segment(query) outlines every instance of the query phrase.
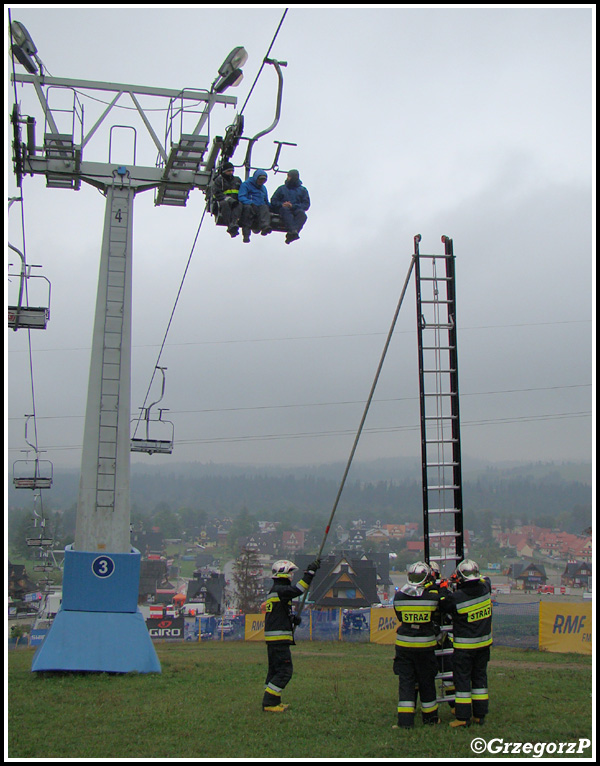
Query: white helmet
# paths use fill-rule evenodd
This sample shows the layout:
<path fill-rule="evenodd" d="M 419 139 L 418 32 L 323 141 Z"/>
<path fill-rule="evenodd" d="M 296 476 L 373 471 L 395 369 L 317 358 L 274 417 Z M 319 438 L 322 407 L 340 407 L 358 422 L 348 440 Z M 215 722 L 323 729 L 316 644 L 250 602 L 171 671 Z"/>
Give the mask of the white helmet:
<path fill-rule="evenodd" d="M 470 559 L 465 559 L 459 563 L 456 570 L 456 574 L 459 580 L 463 582 L 465 581 L 476 580 L 480 579 L 480 572 L 478 564 L 474 561 Z"/>
<path fill-rule="evenodd" d="M 430 561 L 429 564 L 431 570 L 433 575 L 435 576 L 435 579 L 439 579 L 441 575 L 441 571 L 440 566 L 436 561 Z"/>
<path fill-rule="evenodd" d="M 407 573 L 407 582 L 417 586 L 425 584 L 431 573 L 430 568 L 426 562 L 419 561 L 409 566 Z"/>
<path fill-rule="evenodd" d="M 273 563 L 272 570 L 272 574 L 273 578 L 292 578 L 292 572 L 298 568 L 294 563 L 288 560 L 279 560 Z"/>

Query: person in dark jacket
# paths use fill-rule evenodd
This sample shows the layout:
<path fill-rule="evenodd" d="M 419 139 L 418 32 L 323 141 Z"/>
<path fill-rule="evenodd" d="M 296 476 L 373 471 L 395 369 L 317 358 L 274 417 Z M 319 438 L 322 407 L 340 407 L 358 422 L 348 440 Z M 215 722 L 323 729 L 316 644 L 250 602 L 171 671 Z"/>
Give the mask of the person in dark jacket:
<path fill-rule="evenodd" d="M 290 707 L 281 703 L 281 693 L 292 678 L 293 669 L 290 646 L 295 645 L 294 636 L 294 628 L 301 623 L 301 618 L 292 615 L 291 600 L 303 594 L 308 588 L 316 572 L 320 566 L 320 562 L 317 558 L 307 568 L 297 585 L 292 585 L 291 579 L 297 566 L 289 560 L 280 560 L 275 562 L 272 567 L 273 584 L 262 607 L 265 613 L 265 627 L 264 631 L 268 657 L 268 669 L 265 688 L 262 702 L 263 710 L 267 712 L 283 713 Z"/>
<path fill-rule="evenodd" d="M 307 219 L 306 211 L 310 208 L 310 198 L 307 190 L 302 184 L 298 170 L 293 169 L 288 172 L 286 182 L 276 190 L 271 199 L 271 210 L 275 213 L 279 214 L 287 231 L 286 238 L 287 244 L 299 238 L 299 233 Z"/>
<path fill-rule="evenodd" d="M 438 625 L 439 594 L 435 591 L 430 591 L 428 587 L 431 583 L 431 570 L 425 562 L 417 562 L 409 567 L 406 584 L 396 592 L 393 605 L 400 624 L 396 631 L 395 656 L 393 666 L 394 674 L 399 676 L 399 692 L 397 728 L 413 729 L 416 709 L 416 686 L 421 700 L 422 719 L 425 724 L 439 724 L 437 697 L 435 681 L 437 670 L 435 651 L 437 645 Z"/>
<path fill-rule="evenodd" d="M 260 169 L 255 171 L 252 177 L 241 184 L 238 195 L 238 200 L 242 204 L 241 221 L 243 240 L 246 243 L 250 242 L 250 231 L 259 232 L 264 236 L 272 233 L 269 199 L 265 184 L 267 180 L 267 172 Z"/>
<path fill-rule="evenodd" d="M 488 711 L 489 703 L 487 669 L 492 641 L 492 620 L 491 587 L 489 580 L 480 576 L 479 566 L 473 560 L 467 559 L 460 562 L 455 573 L 457 584 L 456 590 L 447 592 L 440 600 L 441 611 L 451 616 L 453 624 L 453 668 L 456 702 L 456 720 L 450 723 L 451 727 L 469 726 L 473 715 L 473 723 L 482 724 Z"/>
<path fill-rule="evenodd" d="M 230 162 L 225 162 L 212 184 L 212 191 L 213 197 L 217 204 L 219 216 L 223 221 L 227 227 L 228 232 L 232 238 L 239 234 L 239 223 L 242 207 L 238 199 L 239 188 L 242 182 L 240 178 L 234 175 L 234 165 Z"/>

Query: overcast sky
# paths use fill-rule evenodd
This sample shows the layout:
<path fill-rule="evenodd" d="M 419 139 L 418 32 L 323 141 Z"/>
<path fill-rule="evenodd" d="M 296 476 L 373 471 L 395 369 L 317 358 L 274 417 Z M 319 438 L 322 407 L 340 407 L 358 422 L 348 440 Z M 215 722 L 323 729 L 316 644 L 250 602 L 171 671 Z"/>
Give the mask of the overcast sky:
<path fill-rule="evenodd" d="M 300 240 L 286 246 L 283 234 L 233 240 L 207 216 L 201 229 L 159 364 L 168 368 L 164 405 L 176 429 L 173 456 L 132 456 L 132 462 L 153 465 L 182 461 L 311 464 L 347 459 L 411 259 L 414 234 L 422 234 L 421 253 L 443 253 L 442 234 L 454 238 L 463 455 L 488 460 L 591 460 L 595 299 L 593 35 L 595 20 L 591 7 L 290 7 L 270 55 L 286 63 L 281 122 L 254 148 L 253 167 L 270 167 L 277 139 L 298 144 L 281 152 L 280 169 L 298 168 L 313 202 Z M 51 76 L 173 88 L 208 89 L 228 51 L 241 44 L 249 51 L 242 85 L 228 91 L 243 106 L 286 7 L 282 6 L 23 7 L 12 6 L 12 18 L 26 25 Z M 105 198 L 86 183 L 76 192 L 47 188 L 43 176 L 26 177 L 23 186 L 26 255 L 52 281 L 51 318 L 47 330 L 30 332 L 38 443 L 55 466 L 79 465 Z M 154 206 L 154 192 L 139 193 L 134 204 L 132 417 L 144 399 L 201 219 L 205 196 L 196 189 L 185 208 Z M 356 458 L 418 457 L 420 449 L 415 294 L 412 278 Z M 28 333 L 23 329 L 7 337 L 8 468 L 24 447 L 24 415 L 33 412 Z M 273 122 L 277 81 L 274 68 L 265 67 L 244 111 L 246 136 L 254 136 Z M 121 109 L 111 112 L 112 123 L 137 128 L 137 164 L 155 166 L 156 151 L 134 111 Z M 32 85 L 16 87 L 23 114 L 35 116 L 37 145 L 41 145 L 45 123 Z M 108 132 L 101 129 L 84 151 L 85 161 L 108 161 Z M 210 140 L 234 121 L 236 108 L 216 106 L 211 117 Z M 19 204 L 10 210 L 8 241 L 23 248 Z M 81 92 L 87 131 L 105 105 Z M 111 158 L 129 164 L 132 151 L 121 129 Z M 267 188 L 270 195 L 286 176 L 269 172 Z M 151 114 L 158 134 L 164 135 L 165 111 Z M 6 177 L 8 197 L 17 193 L 9 162 Z M 247 145 L 242 141 L 232 161 L 241 166 Z M 13 108 L 14 89 L 6 86 L 7 113 Z M 167 104 L 146 99 L 143 105 L 163 109 Z"/>

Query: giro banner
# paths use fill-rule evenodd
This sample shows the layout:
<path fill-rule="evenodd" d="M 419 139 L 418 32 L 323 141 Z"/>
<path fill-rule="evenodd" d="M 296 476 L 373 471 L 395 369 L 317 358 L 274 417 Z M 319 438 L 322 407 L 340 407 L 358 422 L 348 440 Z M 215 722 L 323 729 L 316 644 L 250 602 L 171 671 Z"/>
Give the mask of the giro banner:
<path fill-rule="evenodd" d="M 541 602 L 539 613 L 539 650 L 562 653 L 571 652 L 585 654 L 592 654 L 592 604 L 586 603 Z"/>
<path fill-rule="evenodd" d="M 398 626 L 398 621 L 393 607 L 385 607 L 381 608 L 372 608 L 370 618 L 370 640 L 373 643 L 386 644 L 395 644 L 396 634 L 396 630 Z"/>
<path fill-rule="evenodd" d="M 264 632 L 265 616 L 262 614 L 247 614 L 245 617 L 245 640 L 250 641 L 265 641 Z"/>
<path fill-rule="evenodd" d="M 149 634 L 152 639 L 170 640 L 184 640 L 184 617 L 170 618 L 155 618 L 150 618 L 146 620 L 146 624 Z"/>

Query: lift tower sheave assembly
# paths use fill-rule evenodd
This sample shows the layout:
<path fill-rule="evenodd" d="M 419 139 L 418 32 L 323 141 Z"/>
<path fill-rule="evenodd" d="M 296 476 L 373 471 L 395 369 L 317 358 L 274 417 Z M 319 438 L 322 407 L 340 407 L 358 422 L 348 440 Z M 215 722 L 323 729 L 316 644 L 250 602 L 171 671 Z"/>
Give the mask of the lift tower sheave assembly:
<path fill-rule="evenodd" d="M 106 200 L 85 420 L 75 542 L 65 549 L 62 605 L 47 636 L 33 658 L 32 671 L 160 672 L 160 665 L 142 615 L 137 606 L 141 555 L 130 543 L 130 435 L 133 200 L 139 192 L 156 189 L 155 204 L 185 206 L 191 189 L 207 189 L 212 170 L 203 159 L 209 137 L 199 136 L 215 104 L 236 105 L 237 99 L 222 94 L 226 88 L 240 82 L 244 48 L 236 48 L 223 64 L 211 90 L 177 90 L 50 77 L 38 73 L 29 52 L 34 44 L 30 43 L 20 57 L 30 62 L 29 74 L 13 74 L 14 82 L 33 85 L 43 111 L 45 127 L 43 150 L 18 148 L 18 181 L 25 175 L 45 175 L 47 187 L 80 190 L 82 181 L 101 190 Z M 110 143 L 108 163 L 83 160 L 84 149 L 122 96 L 129 96 L 159 154 L 156 167 L 136 165 L 135 152 L 130 166 L 110 162 Z M 82 114 L 76 114 L 77 97 L 74 101 L 72 125 L 80 127 L 80 135 L 59 133 L 56 116 L 48 101 L 48 89 L 67 89 L 80 94 L 88 89 L 116 94 L 86 134 Z M 174 137 L 173 118 L 163 144 L 156 134 L 140 98 L 168 99 L 170 107 L 177 100 L 179 116 L 190 103 L 195 111 L 199 102 L 204 105 L 193 132 Z M 13 49 L 19 45 L 13 30 Z"/>

